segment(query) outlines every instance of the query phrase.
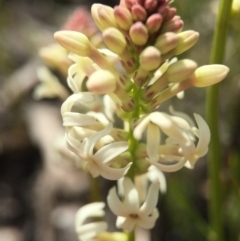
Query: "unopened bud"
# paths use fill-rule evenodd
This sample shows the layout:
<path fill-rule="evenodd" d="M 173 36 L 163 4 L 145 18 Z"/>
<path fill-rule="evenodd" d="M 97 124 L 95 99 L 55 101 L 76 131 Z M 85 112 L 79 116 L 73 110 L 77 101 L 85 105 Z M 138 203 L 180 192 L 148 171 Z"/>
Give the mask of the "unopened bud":
<path fill-rule="evenodd" d="M 223 65 L 218 64 L 215 64 L 211 65 L 207 65 L 199 67 L 195 72 L 194 85 L 194 86 L 199 87 L 204 87 L 212 85 L 217 83 L 221 81 L 225 78 L 229 71 L 229 68 Z"/>
<path fill-rule="evenodd" d="M 176 34 L 171 32 L 170 32 L 163 34 L 158 37 L 155 44 L 155 47 L 160 50 L 161 54 L 164 54 L 170 51 L 176 47 L 178 43 L 178 38 Z"/>
<path fill-rule="evenodd" d="M 197 42 L 199 37 L 199 33 L 191 30 L 187 30 L 189 31 L 180 32 L 182 33 L 177 34 L 178 38 L 178 42 L 177 46 L 174 50 L 174 54 L 176 54 L 177 55 L 182 53 L 189 49 Z"/>
<path fill-rule="evenodd" d="M 76 54 L 80 56 L 88 56 L 89 52 L 90 46 L 91 45 L 87 37 L 83 34 L 79 32 L 69 31 L 59 31 L 54 34 L 54 36 L 57 42 L 69 51 Z"/>
<path fill-rule="evenodd" d="M 153 33 L 157 32 L 160 28 L 162 23 L 162 16 L 160 14 L 156 13 L 157 14 L 153 14 L 147 19 L 146 24 L 147 28 L 149 32 L 149 33 Z"/>
<path fill-rule="evenodd" d="M 181 60 L 174 63 L 169 66 L 166 72 L 166 75 L 169 82 L 174 82 L 172 83 L 180 82 L 186 79 L 194 73 L 194 72 L 197 68 L 197 64 L 193 61 L 188 59 L 183 59 L 185 60 Z"/>
<path fill-rule="evenodd" d="M 133 24 L 130 29 L 130 37 L 133 43 L 140 46 L 146 44 L 148 40 L 148 31 L 145 25 L 141 22 L 137 22 Z"/>
<path fill-rule="evenodd" d="M 156 0 L 145 0 L 144 5 L 145 9 L 149 12 L 153 12 L 157 6 L 157 4 L 158 4 Z"/>
<path fill-rule="evenodd" d="M 106 70 L 101 70 L 101 69 L 96 71 L 92 74 L 91 74 L 86 84 L 89 91 L 98 94 L 105 94 L 112 93 L 116 88 L 116 77 L 110 72 Z"/>
<path fill-rule="evenodd" d="M 174 16 L 172 19 L 166 22 L 165 21 L 161 29 L 161 33 L 170 32 L 174 32 L 176 33 L 182 30 L 184 24 L 180 17 L 178 16 Z"/>
<path fill-rule="evenodd" d="M 117 29 L 113 27 L 111 27 L 104 30 L 102 35 L 104 43 L 106 44 L 107 48 L 111 50 L 113 52 L 117 54 L 121 54 L 124 50 L 126 46 L 126 41 L 124 35 Z"/>
<path fill-rule="evenodd" d="M 131 9 L 134 4 L 135 4 L 135 0 L 124 0 L 125 6 L 129 9 Z"/>
<path fill-rule="evenodd" d="M 133 19 L 136 21 L 144 21 L 147 17 L 147 13 L 145 9 L 139 4 L 134 4 L 131 9 Z"/>
<path fill-rule="evenodd" d="M 112 8 L 108 6 L 100 4 L 93 4 L 91 10 L 92 16 L 97 27 L 102 31 L 107 28 L 110 27 L 117 27 L 117 25 L 116 20 L 114 16 L 114 12 Z"/>
<path fill-rule="evenodd" d="M 158 68 L 160 66 L 161 62 L 161 55 L 160 51 L 156 48 L 152 46 L 147 46 L 142 52 L 139 57 L 139 60 L 141 68 L 148 71 L 151 71 Z"/>
<path fill-rule="evenodd" d="M 117 6 L 114 9 L 114 15 L 116 20 L 119 27 L 125 30 L 129 30 L 133 22 L 132 17 L 130 11 L 126 8 L 121 7 Z"/>

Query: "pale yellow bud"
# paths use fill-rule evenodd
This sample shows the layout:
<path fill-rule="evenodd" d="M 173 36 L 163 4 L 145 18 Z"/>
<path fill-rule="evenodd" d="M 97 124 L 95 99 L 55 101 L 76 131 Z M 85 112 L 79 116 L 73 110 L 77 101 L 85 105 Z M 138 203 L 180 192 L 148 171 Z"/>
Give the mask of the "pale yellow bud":
<path fill-rule="evenodd" d="M 240 0 L 233 0 L 232 5 L 232 10 L 231 8 L 232 12 L 232 14 L 235 18 L 235 16 L 240 16 Z"/>
<path fill-rule="evenodd" d="M 139 60 L 141 68 L 147 71 L 151 71 L 158 68 L 160 66 L 161 62 L 161 54 L 159 50 L 153 46 L 148 46 L 142 51 L 139 57 Z"/>
<path fill-rule="evenodd" d="M 92 74 L 91 74 L 86 84 L 89 91 L 98 94 L 105 94 L 112 93 L 116 88 L 116 76 L 115 76 L 110 72 L 106 70 L 101 70 L 101 69 L 96 71 Z"/>
<path fill-rule="evenodd" d="M 211 65 L 207 65 L 199 67 L 195 72 L 194 84 L 193 85 L 197 87 L 204 87 L 212 85 L 217 83 L 221 81 L 225 78 L 229 71 L 229 68 L 223 65 L 218 64 L 215 64 Z"/>
<path fill-rule="evenodd" d="M 158 37 L 155 44 L 155 47 L 159 49 L 162 55 L 170 51 L 176 47 L 178 43 L 178 38 L 177 34 L 176 34 L 172 32 L 168 32 L 168 33 L 163 34 Z"/>
<path fill-rule="evenodd" d="M 103 33 L 102 37 L 105 44 L 108 48 L 108 49 L 117 54 L 122 54 L 126 46 L 126 41 L 124 35 L 117 29 L 113 27 L 111 27 L 104 30 Z"/>
<path fill-rule="evenodd" d="M 146 44 L 148 39 L 148 31 L 145 25 L 141 22 L 136 22 L 131 26 L 129 34 L 130 34 L 130 37 L 133 43 L 140 46 Z"/>
<path fill-rule="evenodd" d="M 176 54 L 177 55 L 182 53 L 189 49 L 197 42 L 199 37 L 199 33 L 191 30 L 187 31 L 185 31 L 178 34 L 177 33 L 178 38 L 178 42 L 177 46 L 174 50 L 174 54 Z"/>
<path fill-rule="evenodd" d="M 59 31 L 54 34 L 54 36 L 57 42 L 69 51 L 76 54 L 80 56 L 88 56 L 90 47 L 91 45 L 87 37 L 83 34 L 79 32 L 71 31 Z"/>
<path fill-rule="evenodd" d="M 92 16 L 97 27 L 102 31 L 107 28 L 110 27 L 117 27 L 117 23 L 115 18 L 114 15 L 114 10 L 110 7 L 105 5 L 99 4 L 93 4 L 91 10 Z"/>
<path fill-rule="evenodd" d="M 175 83 L 180 82 L 186 79 L 194 73 L 194 72 L 197 68 L 197 64 L 193 61 L 188 59 L 183 59 L 185 60 L 181 60 L 174 63 L 169 66 L 166 72 L 166 75 L 169 82 L 171 82 Z"/>
<path fill-rule="evenodd" d="M 114 15 L 116 20 L 119 27 L 125 30 L 129 30 L 133 22 L 132 17 L 130 12 L 127 8 L 119 7 L 121 6 L 116 6 L 114 9 Z"/>

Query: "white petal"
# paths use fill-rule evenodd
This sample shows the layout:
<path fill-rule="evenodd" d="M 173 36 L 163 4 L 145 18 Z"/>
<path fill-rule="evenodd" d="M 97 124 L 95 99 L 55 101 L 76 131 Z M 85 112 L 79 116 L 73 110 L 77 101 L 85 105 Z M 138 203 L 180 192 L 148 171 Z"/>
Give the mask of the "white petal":
<path fill-rule="evenodd" d="M 99 112 L 90 111 L 86 113 L 86 114 L 95 118 L 100 122 L 105 125 L 109 124 L 109 121 L 104 114 Z"/>
<path fill-rule="evenodd" d="M 85 220 L 90 217 L 101 217 L 105 215 L 105 213 L 103 209 L 105 207 L 105 203 L 101 202 L 94 202 L 96 203 L 91 203 L 84 206 L 78 210 L 76 214 L 75 221 L 76 228 L 77 228 L 82 225 Z"/>
<path fill-rule="evenodd" d="M 116 226 L 117 228 L 121 228 L 123 223 L 124 223 L 127 218 L 126 217 L 118 216 L 116 222 Z"/>
<path fill-rule="evenodd" d="M 95 178 L 99 176 L 100 174 L 100 172 L 98 166 L 96 164 L 89 162 L 86 164 L 86 167 L 91 174 L 93 178 Z"/>
<path fill-rule="evenodd" d="M 83 104 L 86 103 L 90 102 L 94 100 L 94 98 L 92 94 L 87 92 L 83 92 L 75 94 L 74 94 L 67 98 L 67 99 L 63 104 L 61 108 L 61 112 L 62 116 L 65 112 L 70 112 L 73 106 L 76 102 L 79 102 Z"/>
<path fill-rule="evenodd" d="M 140 209 L 140 215 L 143 216 L 147 216 L 152 213 L 155 208 L 157 204 L 159 193 L 159 189 L 160 185 L 158 181 L 157 181 L 153 183 L 152 183 L 150 187 L 149 188 L 146 200 L 143 204 Z"/>
<path fill-rule="evenodd" d="M 100 222 L 95 222 L 83 225 L 77 228 L 76 231 L 77 234 L 81 241 L 82 240 L 88 240 L 107 230 L 107 223 L 103 221 L 98 221 Z"/>
<path fill-rule="evenodd" d="M 108 194 L 107 199 L 108 205 L 111 210 L 115 215 L 124 217 L 128 216 L 128 214 L 127 210 L 120 200 L 118 196 L 117 195 L 116 191 L 116 187 L 112 187 L 114 188 L 111 188 Z"/>
<path fill-rule="evenodd" d="M 149 122 L 147 133 L 147 153 L 150 159 L 157 161 L 158 160 L 158 156 L 160 140 L 160 134 L 159 127 L 154 124 L 150 123 Z"/>
<path fill-rule="evenodd" d="M 101 148 L 100 150 L 95 153 L 93 158 L 96 162 L 104 164 L 110 161 L 114 158 L 116 157 L 127 150 L 128 148 L 128 143 L 126 142 L 115 142 L 110 144 L 109 144 Z"/>
<path fill-rule="evenodd" d="M 92 124 L 97 121 L 96 120 L 94 117 L 84 114 L 73 112 L 65 112 L 62 117 L 63 119 L 63 126 L 87 126 Z"/>
<path fill-rule="evenodd" d="M 139 210 L 139 198 L 138 193 L 136 189 L 134 184 L 133 183 L 130 178 L 126 177 L 125 177 L 123 181 L 124 195 L 125 200 L 125 204 L 127 208 L 129 213 L 136 214 L 138 214 Z"/>
<path fill-rule="evenodd" d="M 112 124 L 110 122 L 107 127 L 102 130 L 98 132 L 95 134 L 94 134 L 88 139 L 84 149 L 84 153 L 88 153 L 88 155 L 93 155 L 93 149 L 95 145 L 102 137 L 107 135 L 111 132 L 112 128 Z"/>
<path fill-rule="evenodd" d="M 147 127 L 150 121 L 150 115 L 143 117 L 143 119 L 141 119 L 139 124 L 135 127 L 133 134 L 135 138 L 135 139 L 140 140 L 142 136 L 143 133 Z"/>
<path fill-rule="evenodd" d="M 125 175 L 129 169 L 132 164 L 133 163 L 129 163 L 126 167 L 122 168 L 113 168 L 108 166 L 104 164 L 102 164 L 98 166 L 99 168 L 100 175 L 105 178 L 109 180 L 117 180 Z"/>
<path fill-rule="evenodd" d="M 167 189 L 167 184 L 165 176 L 162 171 L 161 171 L 154 166 L 152 165 L 148 168 L 148 172 L 147 175 L 148 179 L 152 182 L 159 181 L 160 183 L 160 189 L 161 193 L 166 193 Z"/>
<path fill-rule="evenodd" d="M 197 146 L 197 152 L 204 152 L 208 146 L 210 141 L 210 130 L 207 124 L 203 118 L 199 115 L 195 113 L 194 116 L 196 121 L 199 128 L 199 140 Z"/>
<path fill-rule="evenodd" d="M 159 216 L 159 214 L 157 210 L 158 209 L 155 209 L 152 214 L 151 216 L 145 217 L 139 219 L 138 224 L 139 226 L 146 229 L 150 229 L 154 227 L 155 225 L 156 220 Z"/>
<path fill-rule="evenodd" d="M 127 232 L 131 232 L 134 228 L 137 220 L 131 218 L 127 218 L 117 227 L 121 227 L 123 229 L 129 231 Z"/>
<path fill-rule="evenodd" d="M 181 160 L 175 164 L 170 165 L 162 164 L 159 163 L 151 160 L 150 159 L 146 159 L 148 162 L 157 167 L 160 171 L 167 172 L 174 172 L 180 170 L 184 165 L 186 163 L 186 159 L 185 158 L 181 158 L 183 159 Z"/>

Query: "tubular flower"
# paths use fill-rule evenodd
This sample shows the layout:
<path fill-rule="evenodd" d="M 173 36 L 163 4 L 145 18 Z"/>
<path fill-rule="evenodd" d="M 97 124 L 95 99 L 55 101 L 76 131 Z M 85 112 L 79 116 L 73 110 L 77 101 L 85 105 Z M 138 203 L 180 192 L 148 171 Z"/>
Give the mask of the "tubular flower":
<path fill-rule="evenodd" d="M 91 135 L 86 139 L 82 140 L 82 143 L 76 143 L 76 139 L 72 140 L 68 133 L 66 136 L 66 140 L 68 145 L 70 149 L 84 161 L 88 170 L 94 178 L 100 175 L 107 179 L 112 180 L 116 180 L 120 178 L 127 172 L 131 165 L 131 162 L 123 168 L 118 169 L 110 167 L 109 162 L 114 158 L 127 150 L 128 146 L 127 142 L 117 142 L 111 143 L 101 148 L 94 154 L 94 148 L 97 142 L 102 138 L 111 132 L 112 128 L 112 124 L 109 124 L 106 128 L 98 132 Z"/>
<path fill-rule="evenodd" d="M 94 203 L 88 204 L 79 209 L 77 213 L 76 212 L 75 225 L 76 232 L 80 241 L 90 241 L 95 240 L 94 238 L 99 234 L 103 233 L 107 228 L 107 224 L 105 221 L 91 222 L 93 223 L 84 224 L 84 222 L 89 218 L 102 217 L 106 214 L 105 213 L 103 209 L 105 205 L 103 202 L 98 202 Z"/>
<path fill-rule="evenodd" d="M 153 228 L 156 220 L 158 218 L 159 214 L 156 208 L 158 197 L 159 182 L 152 183 L 149 189 L 145 202 L 140 206 L 139 198 L 138 193 L 136 188 L 132 182 L 129 178 L 125 177 L 123 181 L 124 199 L 124 203 L 122 203 L 117 195 L 115 186 L 110 190 L 107 198 L 108 204 L 113 213 L 118 216 L 117 219 L 116 224 L 118 228 L 122 228 L 127 230 L 132 231 L 136 224 L 137 225 L 144 228 L 149 229 Z"/>

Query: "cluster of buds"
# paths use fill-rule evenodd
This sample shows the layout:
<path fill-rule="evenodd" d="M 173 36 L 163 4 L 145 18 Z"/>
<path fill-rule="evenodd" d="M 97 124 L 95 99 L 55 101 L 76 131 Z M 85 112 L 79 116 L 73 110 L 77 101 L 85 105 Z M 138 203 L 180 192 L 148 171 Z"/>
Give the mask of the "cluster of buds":
<path fill-rule="evenodd" d="M 95 23 L 101 32 L 105 48 L 97 48 L 83 33 L 71 31 L 62 31 L 55 33 L 56 41 L 70 52 L 69 57 L 74 63 L 69 67 L 67 82 L 73 93 L 62 105 L 61 112 L 63 119 L 63 124 L 66 128 L 66 142 L 69 149 L 79 157 L 79 163 L 81 167 L 91 173 L 94 178 L 100 175 L 109 180 L 119 180 L 124 177 L 123 183 L 124 203 L 117 196 L 115 188 L 110 190 L 108 197 L 109 208 L 117 215 L 117 226 L 130 231 L 137 225 L 148 229 L 153 227 L 158 216 L 156 208 L 159 185 L 159 180 L 163 178 L 161 171 L 168 172 L 174 172 L 185 166 L 193 168 L 196 161 L 207 153 L 210 136 L 208 125 L 200 115 L 194 114 L 196 124 L 190 117 L 183 113 L 174 111 L 172 107 L 169 114 L 156 110 L 162 103 L 173 97 L 178 95 L 190 87 L 204 87 L 217 83 L 226 77 L 229 69 L 222 65 L 210 65 L 198 67 L 196 63 L 190 59 L 176 60 L 175 56 L 184 52 L 190 48 L 197 42 L 199 34 L 193 30 L 183 31 L 183 22 L 180 17 L 176 15 L 176 9 L 171 7 L 169 0 L 121 0 L 120 5 L 113 8 L 96 3 L 92 7 L 92 16 Z M 136 187 L 136 179 L 141 173 L 147 184 L 149 179 L 143 174 L 151 171 L 153 167 L 158 171 L 158 178 L 151 180 L 151 184 L 142 205 L 139 199 L 140 194 Z M 124 121 L 124 130 L 114 126 L 114 114 Z M 93 103 L 101 101 L 99 95 L 103 96 L 102 101 L 104 107 L 96 110 Z M 144 131 L 147 135 L 146 142 L 141 141 Z M 101 240 L 99 232 L 94 239 Z M 163 133 L 166 138 L 162 139 Z"/>

